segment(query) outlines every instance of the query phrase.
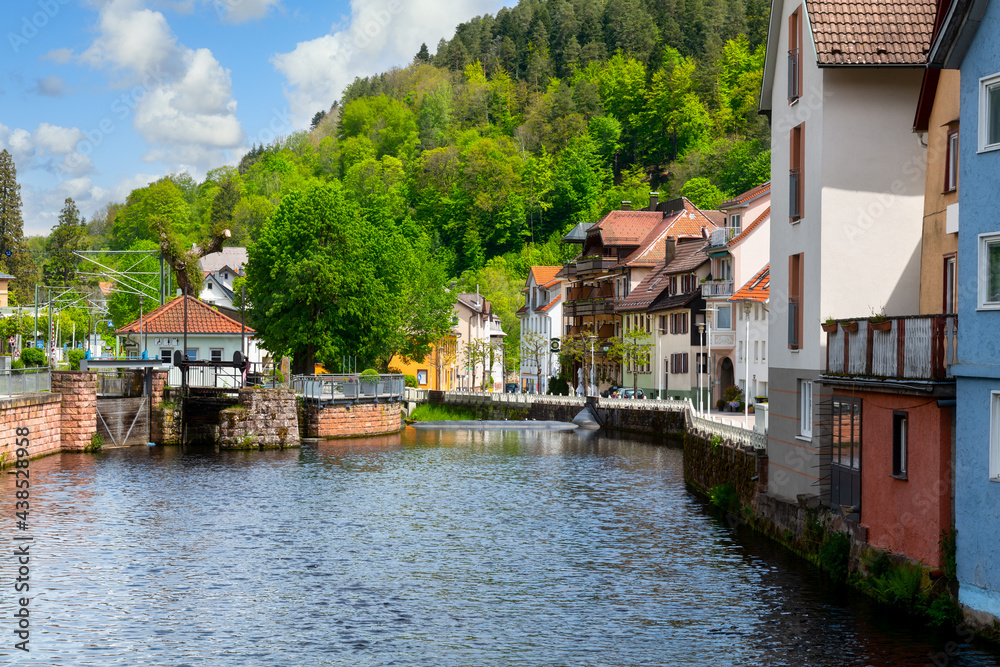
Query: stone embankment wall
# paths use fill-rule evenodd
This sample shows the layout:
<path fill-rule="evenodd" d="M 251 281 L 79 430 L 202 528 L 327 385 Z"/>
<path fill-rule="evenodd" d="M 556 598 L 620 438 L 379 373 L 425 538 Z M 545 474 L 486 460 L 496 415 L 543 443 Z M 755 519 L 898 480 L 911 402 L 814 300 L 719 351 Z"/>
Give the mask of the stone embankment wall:
<path fill-rule="evenodd" d="M 51 372 L 51 392 L 61 396 L 61 447 L 65 450 L 76 450 L 81 451 L 90 444 L 93 435 L 97 429 L 97 376 L 95 372 L 69 371 L 65 372 Z"/>
<path fill-rule="evenodd" d="M 305 403 L 300 410 L 300 426 L 303 437 L 316 438 L 341 438 L 360 437 L 399 432 L 403 427 L 401 403 L 390 402 L 386 403 L 330 404 L 318 406 L 314 403 Z"/>
<path fill-rule="evenodd" d="M 62 410 L 61 397 L 53 394 L 34 394 L 0 400 L 0 457 L 3 461 L 2 465 L 9 465 L 16 460 L 16 452 L 17 428 L 28 428 L 29 457 L 34 458 L 58 452 L 62 450 L 61 435 L 61 416 Z"/>
<path fill-rule="evenodd" d="M 182 433 L 181 394 L 179 388 L 167 388 L 168 371 L 153 371 L 151 405 L 152 403 L 152 421 L 150 427 L 151 441 L 158 444 L 169 445 L 182 444 Z"/>
<path fill-rule="evenodd" d="M 239 390 L 239 405 L 221 411 L 218 441 L 221 449 L 269 449 L 298 447 L 300 443 L 296 394 L 287 389 L 248 388 Z"/>

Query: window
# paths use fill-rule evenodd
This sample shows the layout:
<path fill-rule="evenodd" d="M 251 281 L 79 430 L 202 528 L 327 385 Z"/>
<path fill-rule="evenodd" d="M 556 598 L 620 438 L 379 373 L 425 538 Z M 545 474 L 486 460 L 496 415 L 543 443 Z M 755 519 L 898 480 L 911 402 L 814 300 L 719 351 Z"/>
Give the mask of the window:
<path fill-rule="evenodd" d="M 802 48 L 801 7 L 795 10 L 789 17 L 788 24 L 788 97 L 789 103 L 796 101 L 801 95 L 802 79 L 801 54 Z"/>
<path fill-rule="evenodd" d="M 696 358 L 697 360 L 698 370 L 697 372 L 701 374 L 707 374 L 708 370 L 707 353 L 698 353 Z"/>
<path fill-rule="evenodd" d="M 671 276 L 670 281 L 669 294 L 673 295 L 677 293 L 677 280 L 676 276 Z"/>
<path fill-rule="evenodd" d="M 788 349 L 802 349 L 802 254 L 789 256 L 788 295 Z"/>
<path fill-rule="evenodd" d="M 212 283 L 207 283 L 206 288 L 207 290 L 211 291 L 213 290 L 213 286 Z"/>
<path fill-rule="evenodd" d="M 944 256 L 943 304 L 943 313 L 948 314 L 956 313 L 957 297 L 956 255 L 954 254 Z"/>
<path fill-rule="evenodd" d="M 187 361 L 198 361 L 198 349 L 197 348 L 193 349 L 187 349 Z"/>
<path fill-rule="evenodd" d="M 676 374 L 685 374 L 689 372 L 688 361 L 688 353 L 671 354 L 671 373 Z"/>
<path fill-rule="evenodd" d="M 720 330 L 732 330 L 732 319 L 731 306 L 726 306 L 718 306 L 717 311 L 716 328 Z"/>
<path fill-rule="evenodd" d="M 661 315 L 659 318 L 659 333 L 666 333 L 666 320 L 667 316 Z"/>
<path fill-rule="evenodd" d="M 759 361 L 759 357 L 758 350 L 759 341 L 754 341 L 754 360 L 755 362 Z"/>
<path fill-rule="evenodd" d="M 893 459 L 892 463 L 893 469 L 892 476 L 901 479 L 907 479 L 907 453 L 908 431 L 908 413 L 901 411 L 894 411 L 893 416 Z"/>
<path fill-rule="evenodd" d="M 212 362 L 223 362 L 223 349 L 210 349 L 210 358 Z"/>
<path fill-rule="evenodd" d="M 744 341 L 738 341 L 738 358 L 740 362 L 744 361 Z"/>
<path fill-rule="evenodd" d="M 160 353 L 160 358 L 162 362 L 167 363 L 172 363 L 173 352 L 172 348 L 161 348 Z"/>
<path fill-rule="evenodd" d="M 979 151 L 994 150 L 1000 148 L 1000 73 L 980 79 Z"/>
<path fill-rule="evenodd" d="M 989 469 L 990 480 L 1000 482 L 1000 391 L 995 391 L 991 393 L 990 406 L 990 446 Z"/>
<path fill-rule="evenodd" d="M 958 177 L 959 143 L 959 137 L 958 128 L 950 129 L 947 136 L 944 192 L 951 192 L 957 189 Z"/>
<path fill-rule="evenodd" d="M 762 341 L 761 342 L 761 361 L 764 362 L 766 361 L 766 353 L 767 347 L 766 340 Z"/>
<path fill-rule="evenodd" d="M 799 435 L 805 438 L 811 438 L 813 422 L 812 418 L 813 396 L 813 381 L 800 380 L 799 389 L 799 418 L 800 426 Z"/>
<path fill-rule="evenodd" d="M 852 397 L 840 396 L 833 396 L 831 404 L 832 463 L 848 470 L 860 471 L 862 459 L 862 408 L 861 399 Z M 853 491 L 849 491 L 846 496 L 851 498 Z"/>
<path fill-rule="evenodd" d="M 803 217 L 803 186 L 804 148 L 804 122 L 798 126 L 793 128 L 790 133 L 789 164 L 789 222 L 797 222 Z"/>
<path fill-rule="evenodd" d="M 733 214 L 730 218 L 730 228 L 734 230 L 739 230 L 741 226 L 741 214 Z M 737 231 L 733 234 L 738 233 Z"/>
<path fill-rule="evenodd" d="M 979 236 L 979 309 L 1000 309 L 1000 233 L 984 234 Z"/>

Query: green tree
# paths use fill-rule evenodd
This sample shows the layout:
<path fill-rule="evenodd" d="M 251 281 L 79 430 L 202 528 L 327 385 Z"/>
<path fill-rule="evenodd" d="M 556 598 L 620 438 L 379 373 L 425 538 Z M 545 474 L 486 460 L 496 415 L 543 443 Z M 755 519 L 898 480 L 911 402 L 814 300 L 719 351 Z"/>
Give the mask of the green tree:
<path fill-rule="evenodd" d="M 404 325 L 406 284 L 413 271 L 412 253 L 398 229 L 369 225 L 355 204 L 348 199 L 336 181 L 286 195 L 274 215 L 262 227 L 257 238 L 248 249 L 246 285 L 252 309 L 248 314 L 250 325 L 257 330 L 266 349 L 276 353 L 292 352 L 296 373 L 310 372 L 316 361 L 328 363 L 345 355 L 357 356 L 361 365 L 370 366 L 387 356 L 386 345 Z"/>
<path fill-rule="evenodd" d="M 146 187 L 135 190 L 128 196 L 125 207 L 117 213 L 113 220 L 111 247 L 115 250 L 125 250 L 140 240 L 150 240 L 160 242 L 158 229 L 159 225 L 175 232 L 185 230 L 192 213 L 184 193 L 173 180 L 164 178 Z"/>
<path fill-rule="evenodd" d="M 5 149 L 0 152 L 0 271 L 13 275 L 15 279 L 12 286 L 16 302 L 24 302 L 24 296 L 34 287 L 34 262 L 27 253 L 23 233 L 22 205 L 16 167 L 9 152 Z"/>
<path fill-rule="evenodd" d="M 78 282 L 76 277 L 78 258 L 73 253 L 84 248 L 86 244 L 86 226 L 73 199 L 67 198 L 60 214 L 58 224 L 53 229 L 46 241 L 46 251 L 50 254 L 42 266 L 46 285 L 55 286 L 67 286 Z"/>
<path fill-rule="evenodd" d="M 607 358 L 614 362 L 623 364 L 625 372 L 632 374 L 634 395 L 638 395 L 638 375 L 650 373 L 650 352 L 653 348 L 651 336 L 642 328 L 626 327 L 620 337 L 612 339 L 610 348 L 607 353 Z"/>
<path fill-rule="evenodd" d="M 108 300 L 108 312 L 115 328 L 118 329 L 140 318 L 140 293 L 144 296 L 142 307 L 142 312 L 147 313 L 159 306 L 158 298 L 159 292 L 159 264 L 158 253 L 159 247 L 157 243 L 148 239 L 134 242 L 128 249 L 132 251 L 148 251 L 152 252 L 137 262 L 134 256 L 125 256 L 121 268 L 129 267 L 130 279 L 115 286 L 115 290 Z"/>
<path fill-rule="evenodd" d="M 708 179 L 703 177 L 698 177 L 688 180 L 681 189 L 681 194 L 686 197 L 697 207 L 704 210 L 710 210 L 715 209 L 730 196 L 723 192 Z"/>

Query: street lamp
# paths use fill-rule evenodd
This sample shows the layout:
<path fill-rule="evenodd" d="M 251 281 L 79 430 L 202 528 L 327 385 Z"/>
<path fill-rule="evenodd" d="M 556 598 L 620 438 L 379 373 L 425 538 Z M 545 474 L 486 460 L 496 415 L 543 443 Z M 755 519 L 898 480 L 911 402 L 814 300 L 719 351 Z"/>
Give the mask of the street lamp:
<path fill-rule="evenodd" d="M 749 392 L 750 388 L 749 381 L 749 337 L 750 321 L 751 303 L 748 301 L 744 301 L 744 317 L 746 321 L 745 336 L 745 346 L 744 350 L 745 370 L 744 401 L 744 427 L 748 419 L 749 397 Z"/>

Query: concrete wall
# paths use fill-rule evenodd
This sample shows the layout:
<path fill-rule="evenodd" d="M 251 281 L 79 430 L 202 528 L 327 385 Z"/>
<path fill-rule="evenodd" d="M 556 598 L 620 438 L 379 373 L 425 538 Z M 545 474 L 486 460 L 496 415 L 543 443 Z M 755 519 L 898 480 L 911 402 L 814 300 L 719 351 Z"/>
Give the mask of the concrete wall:
<path fill-rule="evenodd" d="M 800 435 L 798 386 L 801 380 L 817 380 L 818 372 L 795 369 L 771 367 L 769 371 L 771 382 L 769 390 L 769 429 L 768 433 L 769 479 L 768 494 L 786 501 L 795 502 L 800 494 L 817 495 L 821 493 L 819 470 L 819 442 L 824 433 L 828 433 L 829 425 L 821 421 L 814 421 L 812 438 Z M 814 384 L 814 400 L 816 404 L 824 398 L 823 388 L 818 384 Z M 819 415 L 819 410 L 814 410 L 814 415 Z"/>
<path fill-rule="evenodd" d="M 319 407 L 314 404 L 305 404 L 300 413 L 300 431 L 305 438 L 344 438 L 393 433 L 400 431 L 403 427 L 401 412 L 402 408 L 399 403 L 368 403 L 351 405 L 345 404 L 335 404 Z"/>

